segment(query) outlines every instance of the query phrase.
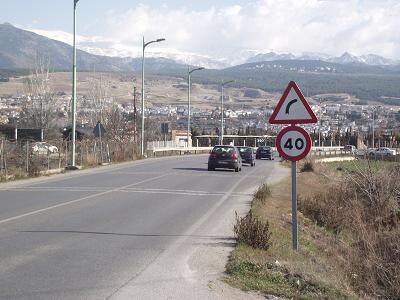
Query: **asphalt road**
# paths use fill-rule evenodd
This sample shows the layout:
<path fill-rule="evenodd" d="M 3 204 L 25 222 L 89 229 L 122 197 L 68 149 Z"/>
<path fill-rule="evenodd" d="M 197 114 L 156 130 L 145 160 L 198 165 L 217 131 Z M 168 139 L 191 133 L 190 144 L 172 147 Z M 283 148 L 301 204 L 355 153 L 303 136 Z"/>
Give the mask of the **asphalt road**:
<path fill-rule="evenodd" d="M 243 166 L 243 171 L 238 173 L 230 171 L 207 171 L 207 156 L 199 155 L 145 160 L 43 178 L 0 185 L 0 299 L 182 299 L 186 298 L 211 299 L 232 298 L 230 294 L 221 293 L 215 280 L 220 276 L 234 241 L 232 237 L 232 227 L 234 220 L 234 211 L 247 211 L 252 192 L 264 181 L 278 180 L 288 173 L 275 161 L 258 161 L 255 167 Z"/>

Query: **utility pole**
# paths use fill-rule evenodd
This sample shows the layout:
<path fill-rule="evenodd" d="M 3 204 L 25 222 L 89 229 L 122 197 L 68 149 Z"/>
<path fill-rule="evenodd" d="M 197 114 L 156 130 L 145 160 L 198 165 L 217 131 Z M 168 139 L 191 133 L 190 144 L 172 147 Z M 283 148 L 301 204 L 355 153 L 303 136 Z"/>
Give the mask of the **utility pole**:
<path fill-rule="evenodd" d="M 76 148 L 75 150 L 76 142 L 76 8 L 77 2 L 80 0 L 74 0 L 73 22 L 73 58 L 72 91 L 72 146 L 71 163 L 71 167 L 75 169 L 75 160 L 76 152 L 75 154 Z"/>
<path fill-rule="evenodd" d="M 134 86 L 133 100 L 134 112 L 134 117 L 133 115 L 134 123 L 134 140 L 136 143 L 137 139 L 137 116 L 136 99 L 136 87 Z"/>

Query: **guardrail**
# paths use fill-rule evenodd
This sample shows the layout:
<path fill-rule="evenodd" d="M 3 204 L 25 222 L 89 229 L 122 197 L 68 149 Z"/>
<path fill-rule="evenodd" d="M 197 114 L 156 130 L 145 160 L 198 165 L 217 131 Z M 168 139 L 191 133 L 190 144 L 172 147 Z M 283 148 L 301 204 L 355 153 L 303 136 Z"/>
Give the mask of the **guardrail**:
<path fill-rule="evenodd" d="M 194 154 L 202 154 L 209 153 L 209 151 L 214 147 L 167 147 L 165 148 L 154 148 L 150 150 L 147 151 L 148 156 L 156 157 L 163 156 L 179 155 Z"/>
<path fill-rule="evenodd" d="M 343 150 L 343 147 L 312 147 L 310 154 L 319 160 L 325 159 L 323 160 L 326 161 L 326 158 L 339 157 L 349 159 L 380 159 L 396 161 L 400 161 L 400 154 L 392 157 L 379 157 L 373 158 L 369 157 L 365 154 L 358 154 L 358 152 L 347 151 Z M 150 150 L 147 150 L 147 156 L 152 157 L 169 156 L 176 155 L 199 154 L 205 154 L 210 152 L 213 147 L 162 147 L 158 148 L 154 148 Z M 273 150 L 276 151 L 276 147 L 272 147 Z"/>
<path fill-rule="evenodd" d="M 201 154 L 208 153 L 214 147 L 154 147 L 151 149 L 147 150 L 148 156 L 154 157 L 176 155 L 197 154 Z M 341 147 L 312 147 L 311 153 L 316 156 L 326 157 L 329 156 L 354 156 L 354 154 L 349 151 L 340 150 L 343 148 Z M 276 151 L 276 147 L 272 147 L 273 150 Z"/>

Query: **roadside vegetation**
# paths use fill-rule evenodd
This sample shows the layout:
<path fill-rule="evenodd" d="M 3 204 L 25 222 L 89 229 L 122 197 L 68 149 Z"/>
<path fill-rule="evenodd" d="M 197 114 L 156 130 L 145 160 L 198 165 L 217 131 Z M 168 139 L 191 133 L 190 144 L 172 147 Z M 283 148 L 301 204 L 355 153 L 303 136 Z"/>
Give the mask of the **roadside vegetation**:
<path fill-rule="evenodd" d="M 266 295 L 273 295 L 289 299 L 398 299 L 400 292 L 400 242 L 400 168 L 398 164 L 380 161 L 362 161 L 318 164 L 310 161 L 300 163 L 298 176 L 299 228 L 299 251 L 292 251 L 291 226 L 291 194 L 290 179 L 268 188 L 268 192 L 260 193 L 260 190 L 266 190 L 265 185 L 255 193 L 251 209 L 248 215 L 237 219 L 234 232 L 238 239 L 238 245 L 232 253 L 226 269 L 227 273 L 226 281 L 232 285 L 248 290 L 258 291 Z M 259 247 L 239 238 L 243 233 L 248 231 L 249 225 L 242 226 L 245 221 L 259 224 L 253 228 L 265 228 L 256 232 L 264 236 L 254 238 L 258 241 L 268 239 L 265 243 L 269 247 Z M 263 199 L 259 200 L 262 193 Z"/>

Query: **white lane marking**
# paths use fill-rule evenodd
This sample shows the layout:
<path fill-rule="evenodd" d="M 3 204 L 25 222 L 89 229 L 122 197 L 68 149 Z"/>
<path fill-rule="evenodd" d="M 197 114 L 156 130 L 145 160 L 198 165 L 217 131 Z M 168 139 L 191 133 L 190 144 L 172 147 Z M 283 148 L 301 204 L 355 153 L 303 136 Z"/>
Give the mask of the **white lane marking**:
<path fill-rule="evenodd" d="M 133 193 L 152 193 L 185 195 L 192 195 L 205 196 L 214 195 L 219 196 L 225 194 L 225 192 L 212 192 L 200 190 L 193 190 L 171 189 L 164 189 L 142 188 L 118 188 L 118 192 Z M 115 188 L 93 187 L 46 187 L 38 187 L 14 188 L 6 191 L 24 192 L 28 191 L 33 192 L 78 192 L 109 191 L 115 190 Z M 253 194 L 240 192 L 236 192 L 231 194 L 233 196 L 250 196 Z"/>
<path fill-rule="evenodd" d="M 51 178 L 44 177 L 34 178 L 28 179 L 28 181 L 13 181 L 2 183 L 0 187 L 0 191 L 7 190 L 13 187 L 18 186 L 33 186 L 41 184 L 44 182 L 58 182 L 63 181 L 69 179 L 80 178 L 78 177 L 88 176 L 100 173 L 104 174 L 111 173 L 115 170 L 116 171 L 144 165 L 154 164 L 160 162 L 156 160 L 149 159 L 149 160 L 125 162 L 120 164 L 113 165 L 97 168 L 92 168 L 79 171 L 73 171 L 69 173 L 58 174 Z M 165 157 L 164 160 L 168 159 L 168 157 Z"/>
<path fill-rule="evenodd" d="M 0 219 L 0 224 L 6 223 L 12 221 L 40 213 L 54 209 L 83 201 L 92 198 L 99 196 L 100 196 L 113 192 L 119 191 L 123 189 L 130 188 L 128 187 L 133 186 L 144 183 L 164 177 L 169 175 L 168 173 L 162 175 L 146 179 L 139 182 L 116 188 L 106 191 L 94 194 L 77 199 L 70 201 L 51 206 L 41 209 L 30 212 L 16 216 L 1 220 Z"/>

